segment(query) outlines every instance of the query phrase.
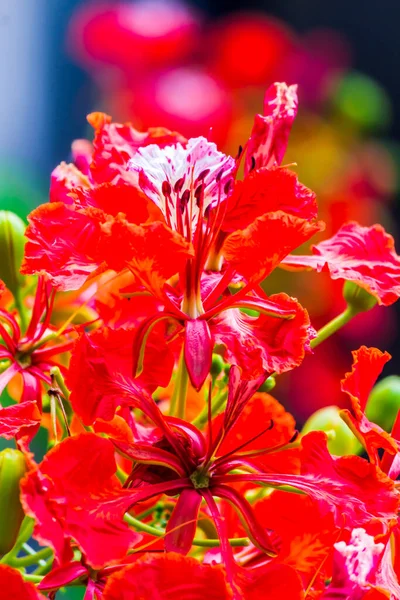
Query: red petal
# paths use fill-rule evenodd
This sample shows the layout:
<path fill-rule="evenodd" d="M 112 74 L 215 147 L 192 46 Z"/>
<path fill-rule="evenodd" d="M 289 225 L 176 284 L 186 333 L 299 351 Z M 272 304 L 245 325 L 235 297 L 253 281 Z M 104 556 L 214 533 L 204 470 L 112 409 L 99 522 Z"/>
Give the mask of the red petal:
<path fill-rule="evenodd" d="M 36 519 L 35 538 L 53 548 L 58 559 L 62 562 L 70 560 L 72 556 L 70 542 L 72 537 L 76 541 L 84 553 L 89 564 L 94 568 L 101 568 L 109 562 L 123 557 L 129 548 L 142 538 L 130 529 L 122 521 L 131 493 L 122 489 L 115 476 L 116 466 L 112 442 L 90 433 L 86 433 L 65 440 L 48 452 L 41 464 L 35 469 L 29 472 L 21 484 L 21 498 L 26 513 Z"/>
<path fill-rule="evenodd" d="M 53 568 L 51 572 L 46 575 L 39 584 L 38 589 L 45 591 L 59 588 L 69 584 L 79 578 L 84 577 L 88 578 L 88 569 L 79 562 L 69 562 L 61 566 Z"/>
<path fill-rule="evenodd" d="M 6 565 L 0 565 L 0 600 L 45 600 L 45 597 L 37 591 L 33 584 L 24 581 L 20 572 Z"/>
<path fill-rule="evenodd" d="M 316 194 L 298 181 L 297 175 L 287 169 L 280 168 L 268 169 L 265 168 L 251 172 L 243 181 L 237 181 L 232 195 L 228 200 L 227 213 L 223 221 L 222 230 L 226 232 L 230 232 L 247 227 L 258 217 L 266 213 L 281 210 L 286 213 L 306 219 L 315 219 L 317 214 Z"/>
<path fill-rule="evenodd" d="M 135 186 L 120 179 L 115 181 L 94 186 L 90 189 L 76 189 L 73 195 L 79 205 L 86 207 L 90 206 L 98 208 L 102 210 L 107 214 L 116 217 L 119 213 L 123 213 L 129 222 L 137 224 L 143 223 L 149 218 L 148 201 L 144 196 Z"/>
<path fill-rule="evenodd" d="M 162 297 L 162 289 L 165 281 L 183 269 L 187 259 L 193 255 L 193 248 L 181 235 L 171 230 L 163 222 L 156 222 L 143 226 L 134 225 L 121 218 L 117 219 L 102 227 L 106 236 L 102 250 L 109 267 L 117 271 L 127 267 L 131 270 L 141 284 L 152 293 Z"/>
<path fill-rule="evenodd" d="M 321 222 L 314 222 L 280 211 L 267 213 L 258 218 L 245 229 L 230 234 L 223 245 L 222 252 L 229 265 L 248 280 L 255 283 L 261 281 L 274 270 L 285 257 L 293 250 L 309 239 L 324 228 Z"/>
<path fill-rule="evenodd" d="M 67 383 L 71 391 L 71 400 L 74 410 L 83 420 L 85 424 L 91 425 L 98 417 L 108 421 L 113 418 L 116 408 L 124 403 L 121 393 L 117 388 L 107 392 L 107 382 L 115 379 L 116 374 L 131 379 L 133 370 L 133 352 L 134 330 L 121 328 L 117 330 L 104 327 L 90 334 L 85 333 L 79 338 L 73 351 L 67 378 Z M 139 388 L 143 387 L 152 393 L 156 387 L 168 385 L 174 362 L 174 358 L 162 338 L 158 338 L 158 347 L 151 344 L 147 344 L 144 360 L 144 367 L 141 375 L 135 382 Z"/>
<path fill-rule="evenodd" d="M 165 538 L 165 549 L 169 552 L 177 552 L 181 554 L 186 555 L 191 549 L 197 526 L 197 521 L 199 509 L 202 501 L 202 496 L 196 491 L 192 489 L 184 489 L 181 493 L 169 520 L 166 528 L 167 534 Z"/>
<path fill-rule="evenodd" d="M 400 257 L 396 254 L 393 237 L 385 232 L 383 226 L 362 227 L 358 223 L 352 222 L 345 225 L 331 238 L 313 247 L 314 256 L 291 256 L 286 258 L 282 266 L 295 269 L 304 268 L 313 269 L 319 272 L 324 269 L 328 270 L 332 279 L 343 279 L 354 282 L 376 297 L 379 303 L 387 306 L 395 302 L 400 296 Z"/>
<path fill-rule="evenodd" d="M 271 396 L 265 393 L 255 393 L 252 398 L 247 400 L 236 423 L 232 427 L 226 434 L 219 448 L 218 455 L 222 456 L 233 451 L 240 446 L 266 429 L 269 423 L 274 423 L 272 427 L 262 435 L 245 447 L 246 451 L 273 448 L 287 443 L 293 436 L 295 432 L 295 421 L 291 414 L 285 411 L 284 407 Z M 213 422 L 213 429 L 217 430 L 220 423 L 224 415 L 219 415 Z M 259 458 L 268 461 L 268 455 Z"/>
<path fill-rule="evenodd" d="M 270 373 L 274 372 L 281 373 L 292 369 L 301 364 L 313 335 L 307 311 L 295 300 L 282 293 L 269 298 L 284 309 L 295 311 L 295 317 L 291 319 L 276 318 L 262 314 L 258 317 L 251 317 L 236 309 L 226 310 L 210 321 L 210 327 L 217 343 L 222 344 L 226 347 L 226 358 L 229 363 L 239 365 L 243 372 L 243 377 L 249 379 L 257 377 L 264 372 Z"/>
<path fill-rule="evenodd" d="M 178 133 L 162 128 L 152 128 L 145 132 L 139 132 L 129 123 L 125 124 L 111 123 L 111 117 L 103 113 L 97 112 L 89 114 L 87 119 L 95 130 L 93 161 L 91 168 L 92 175 L 97 182 L 111 181 L 116 174 L 125 174 L 128 160 L 133 157 L 139 147 L 155 143 L 161 147 L 179 142 L 185 145 L 186 139 Z"/>
<path fill-rule="evenodd" d="M 297 85 L 288 86 L 284 83 L 275 83 L 267 89 L 264 101 L 264 115 L 256 115 L 254 124 L 247 147 L 245 169 L 246 173 L 253 168 L 268 167 L 280 165 L 285 153 L 291 128 L 297 113 Z"/>
<path fill-rule="evenodd" d="M 227 484 L 237 482 L 257 481 L 282 485 L 289 484 L 303 491 L 319 502 L 334 511 L 335 521 L 339 527 L 345 526 L 351 528 L 363 525 L 374 519 L 388 522 L 397 515 L 399 500 L 393 481 L 369 462 L 357 456 L 350 456 L 337 458 L 330 455 L 326 446 L 326 435 L 322 432 L 313 432 L 306 435 L 302 440 L 302 475 L 287 475 L 278 473 L 274 474 L 230 475 L 214 478 L 214 484 Z"/>
<path fill-rule="evenodd" d="M 162 555 L 147 554 L 133 564 L 114 574 L 108 580 L 103 595 L 104 600 L 132 600 L 141 598 L 145 599 L 170 600 L 176 597 L 191 600 L 227 600 L 233 597 L 225 582 L 224 572 L 221 568 L 201 564 L 194 559 L 173 553 Z"/>
<path fill-rule="evenodd" d="M 391 356 L 386 352 L 382 352 L 375 348 L 368 348 L 363 346 L 356 351 L 352 351 L 353 359 L 352 371 L 347 373 L 341 384 L 342 391 L 348 394 L 351 402 L 351 411 L 343 409 L 342 413 L 346 421 L 365 447 L 372 462 L 378 463 L 379 459 L 377 449 L 382 448 L 393 454 L 398 451 L 398 446 L 394 439 L 386 432 L 377 425 L 369 421 L 364 413 L 369 395 L 384 365 L 390 360 Z"/>
<path fill-rule="evenodd" d="M 193 386 L 198 390 L 201 388 L 210 371 L 212 359 L 212 353 L 214 344 L 207 321 L 196 319 L 191 319 L 186 322 L 185 331 L 184 353 L 186 366 Z"/>
<path fill-rule="evenodd" d="M 78 187 L 90 189 L 91 185 L 88 177 L 81 172 L 74 164 L 67 164 L 63 162 L 55 168 L 51 174 L 50 191 L 50 202 L 62 202 L 69 205 L 73 204 L 73 199 L 71 195 L 74 189 Z"/>
<path fill-rule="evenodd" d="M 248 583 L 243 585 L 244 596 L 244 600 L 302 600 L 305 598 L 302 583 L 300 577 L 291 566 L 277 563 L 272 563 L 262 570 L 261 574 L 253 575 L 253 579 Z"/>
<path fill-rule="evenodd" d="M 24 402 L 3 408 L 0 408 L 0 436 L 8 439 L 24 437 L 26 436 L 29 440 L 36 434 L 40 424 L 41 416 L 36 402 L 32 401 L 30 402 Z"/>
<path fill-rule="evenodd" d="M 27 242 L 25 248 L 25 258 L 21 269 L 23 273 L 28 274 L 44 273 L 48 275 L 54 287 L 63 290 L 71 290 L 80 288 L 91 273 L 98 269 L 103 261 L 99 253 L 99 239 L 101 235 L 100 223 L 104 218 L 104 214 L 93 210 L 86 213 L 76 211 L 64 204 L 58 202 L 41 205 L 30 214 L 28 218 L 30 224 L 26 230 Z"/>

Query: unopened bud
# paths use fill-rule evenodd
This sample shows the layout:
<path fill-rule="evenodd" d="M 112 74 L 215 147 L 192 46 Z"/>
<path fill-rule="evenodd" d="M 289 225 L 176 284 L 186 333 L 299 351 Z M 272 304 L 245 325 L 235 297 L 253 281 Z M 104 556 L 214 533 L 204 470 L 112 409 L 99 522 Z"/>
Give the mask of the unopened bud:
<path fill-rule="evenodd" d="M 371 310 L 377 303 L 377 299 L 371 294 L 366 290 L 355 283 L 351 281 L 346 281 L 343 288 L 343 296 L 348 306 L 353 309 L 355 313 L 365 312 Z"/>
<path fill-rule="evenodd" d="M 16 541 L 24 515 L 24 512 L 20 500 L 20 482 L 26 471 L 26 462 L 23 453 L 15 449 L 8 448 L 0 452 L 0 558 L 8 553 L 13 547 Z"/>
<path fill-rule="evenodd" d="M 19 273 L 23 257 L 25 240 L 24 234 L 26 226 L 24 222 L 17 215 L 10 211 L 0 210 L 0 278 L 15 296 L 18 289 L 23 283 L 24 277 Z"/>
<path fill-rule="evenodd" d="M 358 440 L 340 417 L 340 409 L 336 406 L 327 406 L 318 410 L 309 417 L 304 426 L 301 433 L 305 434 L 311 431 L 323 431 L 327 433 L 328 437 L 328 449 L 333 455 L 340 456 L 357 453 L 360 446 Z"/>
<path fill-rule="evenodd" d="M 218 354 L 213 354 L 212 359 L 212 363 L 210 372 L 213 379 L 215 379 L 224 370 L 225 364 L 223 358 Z"/>
<path fill-rule="evenodd" d="M 366 415 L 369 420 L 377 424 L 386 431 L 390 432 L 394 423 L 397 414 L 400 408 L 400 376 L 393 375 L 385 378 L 378 382 L 374 387 L 369 397 L 366 408 Z"/>
<path fill-rule="evenodd" d="M 275 387 L 276 383 L 275 377 L 271 376 L 266 379 L 266 380 L 260 387 L 258 390 L 260 392 L 264 392 L 268 393 L 269 392 Z"/>

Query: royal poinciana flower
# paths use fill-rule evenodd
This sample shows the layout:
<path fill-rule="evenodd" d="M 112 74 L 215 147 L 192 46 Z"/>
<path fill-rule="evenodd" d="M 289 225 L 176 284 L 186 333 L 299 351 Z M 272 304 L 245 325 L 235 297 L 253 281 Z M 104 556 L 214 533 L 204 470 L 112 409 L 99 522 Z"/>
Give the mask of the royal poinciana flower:
<path fill-rule="evenodd" d="M 197 388 L 201 387 L 209 371 L 214 343 L 223 343 L 228 357 L 240 366 L 247 377 L 256 377 L 266 370 L 280 373 L 301 364 L 312 334 L 307 314 L 295 300 L 283 295 L 267 297 L 258 285 L 289 253 L 320 230 L 314 194 L 299 183 L 295 174 L 280 167 L 297 107 L 296 87 L 276 83 L 267 91 L 264 116 L 258 115 L 245 154 L 245 180 L 234 182 L 241 157 L 236 160 L 218 151 L 215 145 L 204 138 L 196 138 L 186 142 L 176 134 L 140 134 L 129 126 L 114 125 L 98 114 L 90 119 L 96 130 L 91 166 L 81 160 L 85 174 L 73 166 L 61 165 L 53 175 L 51 203 L 38 208 L 30 217 L 24 272 L 46 272 L 56 286 L 66 289 L 79 287 L 87 277 L 107 267 L 119 271 L 129 268 L 137 281 L 130 291 L 153 295 L 159 302 L 158 308 L 144 319 L 135 341 L 135 364 L 139 373 L 147 341 L 158 321 L 167 321 L 184 343 L 184 356 L 192 383 Z M 250 317 L 240 312 L 240 308 L 255 309 L 260 317 Z M 237 338 L 247 349 L 245 353 L 238 347 Z"/>
<path fill-rule="evenodd" d="M 39 277 L 30 321 L 25 332 L 21 332 L 21 328 L 14 314 L 3 309 L 0 310 L 0 338 L 3 342 L 0 346 L 0 359 L 11 362 L 0 374 L 0 394 L 17 373 L 22 376 L 23 388 L 21 399 L 21 403 L 36 401 L 40 409 L 42 400 L 42 382 L 51 383 L 49 371 L 52 367 L 58 365 L 53 358 L 71 349 L 74 344 L 74 340 L 65 335 L 63 341 L 54 343 L 53 331 L 50 324 L 55 293 L 50 283 L 43 278 Z"/>

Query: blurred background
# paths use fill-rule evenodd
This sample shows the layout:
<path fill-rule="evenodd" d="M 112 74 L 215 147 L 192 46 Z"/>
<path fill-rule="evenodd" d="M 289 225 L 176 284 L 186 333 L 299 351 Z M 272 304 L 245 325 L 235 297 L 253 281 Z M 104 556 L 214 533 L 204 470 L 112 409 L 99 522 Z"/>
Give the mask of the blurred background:
<path fill-rule="evenodd" d="M 139 129 L 160 125 L 175 129 L 187 136 L 206 135 L 226 151 L 235 155 L 239 144 L 247 140 L 255 113 L 262 111 L 263 92 L 275 80 L 299 84 L 300 107 L 285 162 L 296 162 L 301 181 L 317 192 L 323 218 L 327 223 L 326 238 L 335 232 L 344 221 L 355 219 L 365 226 L 378 222 L 399 239 L 400 95 L 400 48 L 398 34 L 399 0 L 337 0 L 328 4 L 319 0 L 255 0 L 251 2 L 207 0 L 188 3 L 163 0 L 114 1 L 54 0 L 0 0 L 0 79 L 3 87 L 0 102 L 0 208 L 13 210 L 25 218 L 32 207 L 47 200 L 50 172 L 62 160 L 70 160 L 70 144 L 75 138 L 92 137 L 84 116 L 95 109 L 109 112 L 116 121 L 131 121 Z M 378 307 L 365 316 L 359 316 L 289 377 L 282 377 L 276 396 L 292 410 L 301 423 L 318 406 L 343 403 L 339 382 L 351 363 L 350 351 L 363 343 L 391 351 L 394 357 L 384 374 L 399 373 L 398 309 Z M 308 308 L 317 328 L 342 310 L 341 284 L 313 274 L 296 275 L 277 272 L 265 283 L 268 293 L 284 290 L 295 296 Z"/>

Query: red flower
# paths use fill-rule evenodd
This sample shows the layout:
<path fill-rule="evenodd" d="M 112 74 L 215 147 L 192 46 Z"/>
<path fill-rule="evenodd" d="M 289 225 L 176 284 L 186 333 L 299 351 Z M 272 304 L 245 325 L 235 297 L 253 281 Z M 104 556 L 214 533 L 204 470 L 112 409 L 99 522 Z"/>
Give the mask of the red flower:
<path fill-rule="evenodd" d="M 272 366 L 278 374 L 300 364 L 312 334 L 306 313 L 295 301 L 283 296 L 268 300 L 258 285 L 286 255 L 322 228 L 316 221 L 315 195 L 299 183 L 295 175 L 286 170 L 275 168 L 281 161 L 297 103 L 295 88 L 289 88 L 284 84 L 274 84 L 267 93 L 263 136 L 253 133 L 247 149 L 247 165 L 250 155 L 259 168 L 248 175 L 243 182 L 234 182 L 239 163 L 218 151 L 215 145 L 204 138 L 191 139 L 187 143 L 174 134 L 140 134 L 129 126 L 113 125 L 105 115 L 95 114 L 90 119 L 96 130 L 93 159 L 85 176 L 72 167 L 60 167 L 55 180 L 63 201 L 72 200 L 70 205 L 55 203 L 51 209 L 42 207 L 31 215 L 24 272 L 46 271 L 56 285 L 66 289 L 83 284 L 87 276 L 107 267 L 119 271 L 129 267 L 137 282 L 135 293 L 151 293 L 163 306 L 141 323 L 135 346 L 135 361 L 140 372 L 145 343 L 153 328 L 160 320 L 172 322 L 183 334 L 186 365 L 193 385 L 199 390 L 209 372 L 215 340 L 222 341 L 249 379 Z M 229 346 L 230 333 L 223 339 L 224 322 L 240 323 L 222 312 L 229 308 L 251 308 L 262 314 L 259 320 L 246 324 L 254 336 L 253 363 Z M 225 263 L 219 277 L 204 272 L 211 267 L 220 270 L 223 259 Z M 274 338 L 262 339 L 262 331 L 269 331 Z M 231 285 L 240 286 L 240 290 L 232 296 Z M 300 342 L 294 345 L 290 342 L 297 334 Z M 291 323 L 279 324 L 280 319 L 292 319 Z M 52 244 L 55 232 L 58 244 Z M 236 333 L 242 336 L 246 326 Z"/>
<path fill-rule="evenodd" d="M 0 375 L 0 394 L 16 374 L 21 374 L 23 382 L 23 390 L 20 402 L 35 401 L 41 409 L 41 382 L 51 384 L 51 377 L 47 374 L 51 367 L 57 365 L 53 357 L 71 349 L 74 343 L 67 335 L 67 340 L 57 344 L 52 343 L 50 322 L 54 300 L 54 291 L 49 283 L 44 282 L 44 278 L 40 277 L 38 282 L 31 319 L 25 333 L 21 332 L 19 324 L 13 315 L 5 310 L 0 309 L 0 337 L 5 345 L 0 345 L 0 359 L 6 359 L 12 363 Z"/>
<path fill-rule="evenodd" d="M 395 302 L 400 296 L 400 257 L 396 254 L 393 237 L 386 233 L 382 226 L 363 227 L 353 222 L 345 225 L 331 238 L 312 247 L 313 256 L 289 256 L 282 261 L 282 266 L 286 268 L 301 269 L 314 269 L 319 272 L 327 269 L 332 279 L 343 279 L 354 282 L 365 289 L 377 299 L 379 303 L 387 306 Z"/>

